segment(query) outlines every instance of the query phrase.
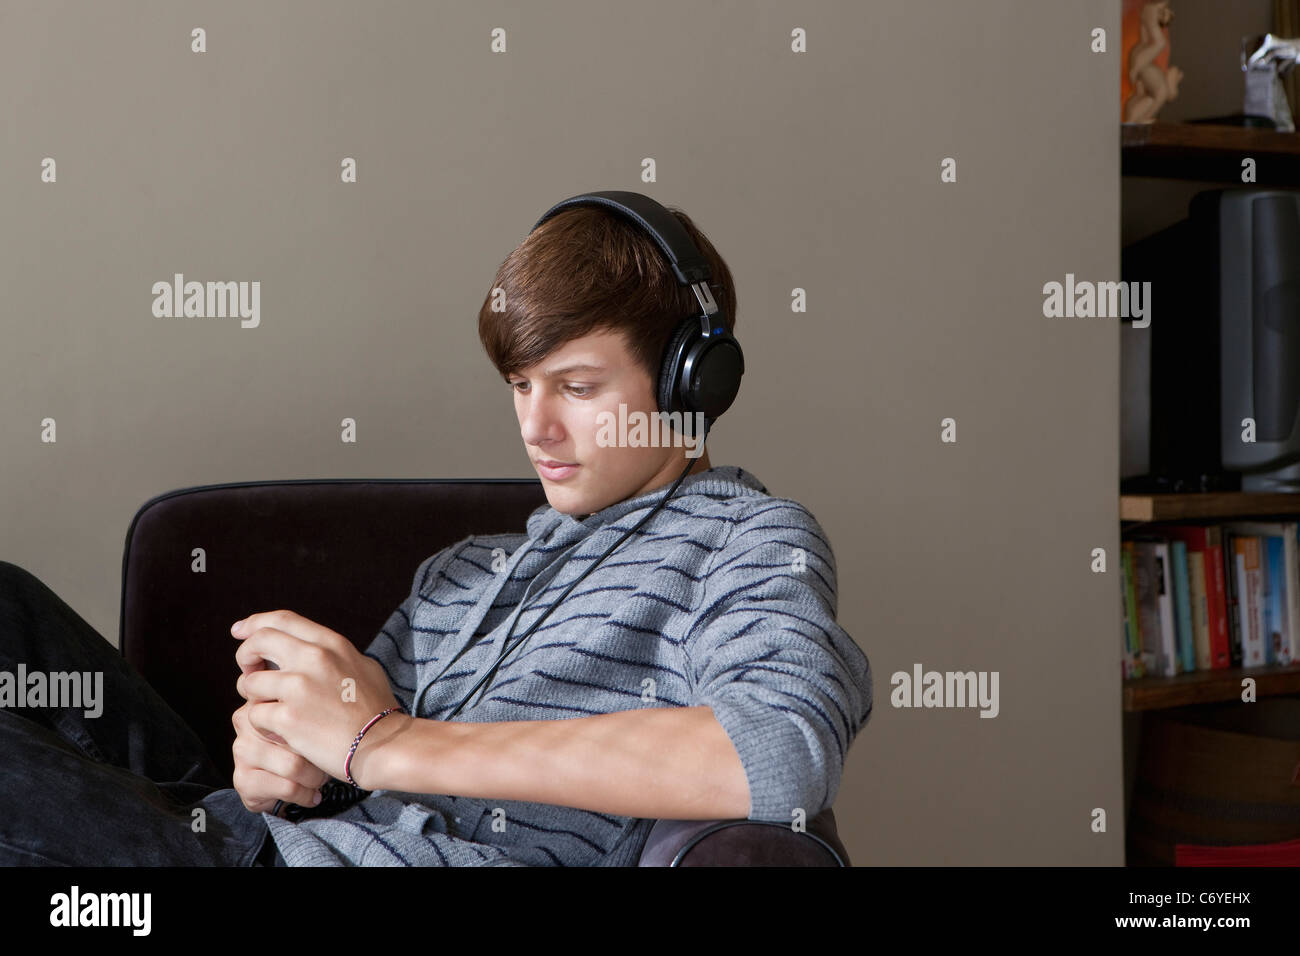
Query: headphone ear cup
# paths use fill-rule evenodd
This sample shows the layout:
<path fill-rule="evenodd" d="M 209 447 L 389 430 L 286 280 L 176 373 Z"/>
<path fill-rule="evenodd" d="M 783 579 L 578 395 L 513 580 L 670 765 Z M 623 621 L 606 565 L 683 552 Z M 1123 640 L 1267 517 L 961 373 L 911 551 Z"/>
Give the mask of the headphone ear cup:
<path fill-rule="evenodd" d="M 738 341 L 728 334 L 703 339 L 692 346 L 687 358 L 691 381 L 685 385 L 691 412 L 700 412 L 711 424 L 727 410 L 737 397 L 744 368 L 743 354 Z"/>
<path fill-rule="evenodd" d="M 693 333 L 698 335 L 699 325 L 699 317 L 688 317 L 680 323 L 668 343 L 661 362 L 657 391 L 657 401 L 660 412 L 669 413 L 686 411 L 681 394 L 681 370 Z"/>

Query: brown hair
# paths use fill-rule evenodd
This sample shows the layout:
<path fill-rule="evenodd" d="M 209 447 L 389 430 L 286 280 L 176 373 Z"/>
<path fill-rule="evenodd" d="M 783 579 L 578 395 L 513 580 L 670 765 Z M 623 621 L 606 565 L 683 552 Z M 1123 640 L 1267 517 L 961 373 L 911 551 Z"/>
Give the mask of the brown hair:
<path fill-rule="evenodd" d="M 530 233 L 503 262 L 479 313 L 479 336 L 489 358 L 503 377 L 532 366 L 568 342 L 598 330 L 610 329 L 621 332 L 636 362 L 647 372 L 655 389 L 663 354 L 673 330 L 684 317 L 699 314 L 700 304 L 689 287 L 679 284 L 663 252 L 645 230 L 615 212 L 589 204 L 564 209 Z M 726 262 L 684 212 L 668 206 L 711 266 L 710 288 L 724 327 L 733 332 L 736 303 L 734 283 Z M 492 311 L 497 287 L 504 293 L 504 311 Z"/>

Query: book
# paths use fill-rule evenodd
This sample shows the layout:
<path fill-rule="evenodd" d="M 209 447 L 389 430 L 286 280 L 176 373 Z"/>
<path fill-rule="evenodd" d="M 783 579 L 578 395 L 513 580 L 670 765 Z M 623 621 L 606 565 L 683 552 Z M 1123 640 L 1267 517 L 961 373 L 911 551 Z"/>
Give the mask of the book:
<path fill-rule="evenodd" d="M 1289 650 L 1289 637 L 1286 633 L 1287 619 L 1285 603 L 1286 597 L 1286 544 L 1283 536 L 1272 535 L 1265 537 L 1268 574 L 1268 621 L 1266 649 L 1266 659 L 1271 664 L 1288 664 Z"/>
<path fill-rule="evenodd" d="M 1135 574 L 1135 550 L 1132 542 L 1124 540 L 1121 544 L 1121 557 L 1123 574 L 1122 599 L 1124 610 L 1123 650 L 1122 657 L 1122 673 L 1125 678 L 1139 678 L 1144 676 L 1140 654 L 1141 643 L 1138 628 L 1138 623 Z"/>
<path fill-rule="evenodd" d="M 1180 673 L 1191 672 L 1197 670 L 1193 632 L 1188 561 L 1186 543 L 1176 539 L 1170 541 L 1168 545 L 1172 561 L 1172 604 L 1175 620 L 1175 645 L 1177 652 L 1177 668 Z"/>
<path fill-rule="evenodd" d="M 1210 646 L 1210 629 L 1208 613 L 1209 604 L 1206 590 L 1203 551 L 1189 551 L 1187 553 L 1189 602 L 1191 615 L 1192 643 L 1192 664 L 1189 670 L 1210 670 L 1212 666 L 1212 656 Z"/>
<path fill-rule="evenodd" d="M 1193 600 L 1193 619 L 1203 612 L 1207 634 L 1205 639 L 1197 636 L 1197 669 L 1215 669 L 1231 667 L 1230 634 L 1224 576 L 1224 560 L 1221 528 L 1216 525 L 1170 525 L 1163 530 L 1168 538 L 1185 542 L 1188 550 L 1189 578 Z M 1203 594 L 1204 608 L 1199 607 L 1197 594 Z M 1195 570 L 1198 564 L 1202 567 L 1203 575 L 1198 575 Z M 1208 640 L 1208 647 L 1204 646 L 1204 640 Z"/>
<path fill-rule="evenodd" d="M 1238 592 L 1234 539 L 1235 535 L 1229 528 L 1221 527 L 1225 597 L 1225 615 L 1228 626 L 1230 666 L 1235 668 L 1242 666 L 1242 649 L 1241 610 Z"/>
<path fill-rule="evenodd" d="M 1177 672 L 1177 656 L 1174 638 L 1174 619 L 1169 572 L 1168 542 L 1163 538 L 1152 536 L 1140 536 L 1133 539 L 1136 557 L 1135 570 L 1135 583 L 1137 598 L 1138 626 L 1141 642 L 1140 655 L 1145 676 L 1174 676 Z"/>
<path fill-rule="evenodd" d="M 1267 617 L 1272 619 L 1266 628 L 1271 640 L 1265 642 L 1265 658 L 1267 663 L 1288 664 L 1300 658 L 1300 521 L 1232 521 L 1232 527 L 1246 534 L 1258 535 L 1266 539 L 1260 564 L 1267 568 L 1269 584 L 1268 593 L 1269 611 Z"/>
<path fill-rule="evenodd" d="M 1176 631 L 1176 624 L 1172 578 L 1172 564 L 1169 542 L 1163 538 L 1155 542 L 1157 566 L 1157 594 L 1159 602 L 1160 620 L 1160 640 L 1162 672 L 1166 676 L 1175 676 L 1179 671 L 1179 658 Z"/>
<path fill-rule="evenodd" d="M 1233 531 L 1233 552 L 1240 621 L 1241 667 L 1256 667 L 1265 665 L 1262 614 L 1262 583 L 1260 561 L 1259 536 Z"/>

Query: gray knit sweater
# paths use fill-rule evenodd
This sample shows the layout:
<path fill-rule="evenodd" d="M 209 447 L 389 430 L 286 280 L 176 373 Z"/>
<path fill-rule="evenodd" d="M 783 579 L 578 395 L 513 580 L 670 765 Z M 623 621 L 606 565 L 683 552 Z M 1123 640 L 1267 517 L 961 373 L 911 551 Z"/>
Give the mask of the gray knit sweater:
<path fill-rule="evenodd" d="M 748 819 L 791 823 L 800 807 L 809 820 L 835 799 L 847 750 L 873 708 L 869 660 L 836 621 L 836 569 L 828 538 L 811 514 L 796 501 L 770 496 L 756 477 L 737 467 L 715 467 L 687 477 L 665 506 L 583 580 L 456 716 L 458 722 L 566 719 L 646 707 L 708 705 L 734 744 L 747 777 L 751 803 Z M 421 562 L 410 593 L 365 652 L 384 665 L 397 700 L 419 718 L 443 719 L 496 660 L 511 623 L 514 642 L 594 560 L 662 498 L 668 486 L 610 506 L 580 520 L 543 505 L 527 518 L 527 534 L 470 535 Z M 636 865 L 653 821 L 540 803 L 380 791 L 336 815 L 293 823 L 263 813 L 282 856 L 290 866 Z"/>

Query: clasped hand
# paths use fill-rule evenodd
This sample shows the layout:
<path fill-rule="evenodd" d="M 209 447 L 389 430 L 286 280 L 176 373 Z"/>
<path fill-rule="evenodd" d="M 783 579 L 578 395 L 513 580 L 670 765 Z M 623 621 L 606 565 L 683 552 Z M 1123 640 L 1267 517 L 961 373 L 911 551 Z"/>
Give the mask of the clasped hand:
<path fill-rule="evenodd" d="M 268 740 L 315 766 L 314 771 L 290 759 L 278 758 L 279 764 L 292 772 L 283 774 L 276 766 L 263 769 L 296 782 L 308 792 L 323 783 L 326 774 L 344 780 L 344 761 L 355 736 L 372 716 L 398 704 L 383 668 L 377 661 L 361 653 L 347 638 L 290 610 L 259 612 L 232 626 L 231 634 L 242 641 L 235 655 L 241 671 L 235 687 L 246 702 L 232 718 L 242 738 L 241 721 Z M 268 668 L 267 661 L 275 664 L 279 670 Z M 394 713 L 385 722 L 401 717 Z"/>

